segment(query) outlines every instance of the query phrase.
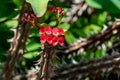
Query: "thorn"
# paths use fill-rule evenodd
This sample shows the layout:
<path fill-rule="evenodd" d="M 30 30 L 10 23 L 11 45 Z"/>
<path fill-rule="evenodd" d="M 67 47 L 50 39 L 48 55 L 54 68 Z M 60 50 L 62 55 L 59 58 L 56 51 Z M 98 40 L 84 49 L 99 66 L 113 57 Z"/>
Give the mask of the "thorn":
<path fill-rule="evenodd" d="M 8 39 L 7 42 L 11 43 L 15 40 L 12 38 L 10 39 Z"/>
<path fill-rule="evenodd" d="M 116 18 L 115 17 L 115 21 L 119 22 L 120 20 L 120 19 Z"/>
<path fill-rule="evenodd" d="M 104 24 L 103 27 L 102 31 L 106 30 L 108 27 L 108 26 Z"/>
<path fill-rule="evenodd" d="M 14 32 L 16 32 L 16 28 L 11 28 L 10 30 Z"/>
<path fill-rule="evenodd" d="M 71 59 L 73 64 L 78 64 L 78 62 L 74 59 L 73 58 Z"/>
<path fill-rule="evenodd" d="M 69 53 L 68 58 L 71 58 L 73 56 L 70 54 Z"/>
<path fill-rule="evenodd" d="M 19 51 L 20 54 L 23 54 L 24 52 L 23 48 L 22 50 L 21 48 Z"/>

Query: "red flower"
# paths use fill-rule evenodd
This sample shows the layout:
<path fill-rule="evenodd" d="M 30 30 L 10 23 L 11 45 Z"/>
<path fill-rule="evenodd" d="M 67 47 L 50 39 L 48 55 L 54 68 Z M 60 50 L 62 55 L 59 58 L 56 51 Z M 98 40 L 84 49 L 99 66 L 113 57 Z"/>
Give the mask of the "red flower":
<path fill-rule="evenodd" d="M 52 45 L 55 46 L 58 44 L 58 38 L 57 37 L 53 37 L 53 38 L 52 42 L 53 40 Z"/>
<path fill-rule="evenodd" d="M 58 7 L 56 8 L 58 12 L 61 12 L 62 10 L 62 8 L 60 7 Z"/>
<path fill-rule="evenodd" d="M 60 35 L 64 35 L 64 31 L 61 27 L 59 30 L 59 33 Z"/>
<path fill-rule="evenodd" d="M 53 27 L 52 34 L 57 37 L 59 35 L 59 31 L 58 28 L 55 27 L 54 29 Z"/>
<path fill-rule="evenodd" d="M 37 17 L 33 14 L 28 13 L 24 13 L 22 20 L 28 22 L 34 26 L 35 25 L 35 21 L 33 20 Z"/>
<path fill-rule="evenodd" d="M 27 17 L 28 15 L 28 13 L 24 13 L 24 16 Z"/>
<path fill-rule="evenodd" d="M 58 41 L 58 42 L 62 47 L 64 43 L 64 37 L 60 37 Z"/>
<path fill-rule="evenodd" d="M 64 16 L 64 12 L 63 11 L 59 13 L 61 14 L 59 15 Z"/>
<path fill-rule="evenodd" d="M 64 16 L 64 12 L 62 8 L 61 7 L 57 7 L 56 9 L 59 15 L 60 16 Z"/>
<path fill-rule="evenodd" d="M 40 42 L 43 44 L 45 44 L 46 40 L 47 40 L 47 36 L 41 35 L 40 38 Z"/>
<path fill-rule="evenodd" d="M 32 17 L 30 18 L 35 18 L 37 17 L 33 14 L 29 15 Z"/>
<path fill-rule="evenodd" d="M 64 43 L 64 39 L 63 34 L 64 36 L 64 31 L 61 27 L 60 29 L 56 28 L 56 27 L 52 29 L 50 26 L 45 27 L 47 28 L 42 27 L 39 29 L 40 39 L 41 44 L 45 44 L 46 42 L 51 45 L 54 46 L 56 46 L 59 42 L 59 44 L 61 47 Z"/>
<path fill-rule="evenodd" d="M 47 37 L 47 42 L 50 44 L 52 44 L 53 40 L 52 42 L 52 37 L 53 36 L 49 35 Z"/>
<path fill-rule="evenodd" d="M 46 34 L 49 35 L 52 33 L 52 30 L 50 26 L 47 26 L 45 29 Z"/>
<path fill-rule="evenodd" d="M 41 27 L 39 30 L 39 34 L 44 34 L 45 30 L 44 27 Z"/>
<path fill-rule="evenodd" d="M 53 11 L 54 10 L 54 6 L 50 6 L 52 7 L 48 8 L 48 11 Z"/>
<path fill-rule="evenodd" d="M 29 20 L 29 24 L 30 22 L 34 27 L 35 23 L 34 20 Z"/>

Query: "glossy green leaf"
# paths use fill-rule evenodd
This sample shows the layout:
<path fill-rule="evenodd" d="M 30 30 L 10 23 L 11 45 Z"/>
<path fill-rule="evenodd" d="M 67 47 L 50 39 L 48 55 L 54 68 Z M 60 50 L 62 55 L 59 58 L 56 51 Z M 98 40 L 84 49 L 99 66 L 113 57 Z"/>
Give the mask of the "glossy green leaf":
<path fill-rule="evenodd" d="M 107 11 L 112 14 L 116 14 L 120 13 L 120 7 L 119 3 L 120 5 L 120 0 L 86 0 L 87 4 L 92 7 L 100 9 Z"/>
<path fill-rule="evenodd" d="M 102 26 L 104 25 L 102 24 L 105 24 L 107 16 L 107 13 L 105 12 L 100 12 L 100 13 L 92 15 L 91 18 L 91 22 L 92 24 L 96 24 Z"/>
<path fill-rule="evenodd" d="M 99 58 L 103 56 L 105 56 L 106 53 L 105 50 L 101 49 L 99 49 L 96 51 L 95 58 Z"/>
<path fill-rule="evenodd" d="M 100 2 L 97 2 L 100 0 L 86 0 L 87 4 L 91 6 L 92 7 L 100 9 L 102 9 L 102 4 L 101 6 Z"/>
<path fill-rule="evenodd" d="M 24 58 L 31 59 L 35 57 L 36 57 L 37 52 L 27 52 L 29 53 L 25 53 L 23 56 Z"/>
<path fill-rule="evenodd" d="M 30 33 L 29 37 L 39 37 L 40 35 L 37 29 L 33 28 L 31 30 L 31 35 Z"/>
<path fill-rule="evenodd" d="M 35 14 L 36 14 L 37 17 L 39 17 L 43 16 L 46 11 L 48 2 L 50 1 L 48 0 L 27 0 L 27 3 L 28 1 L 31 5 L 33 9 Z"/>
<path fill-rule="evenodd" d="M 52 21 L 48 24 L 51 26 L 55 26 L 56 25 L 56 21 Z"/>
<path fill-rule="evenodd" d="M 70 44 L 76 41 L 77 40 L 74 35 L 70 32 L 67 31 L 65 34 L 65 40 L 66 40 L 68 44 Z"/>
<path fill-rule="evenodd" d="M 9 27 L 16 27 L 18 23 L 18 21 L 16 20 L 10 20 L 6 22 L 5 21 L 5 25 L 7 25 Z"/>
<path fill-rule="evenodd" d="M 84 29 L 74 28 L 76 29 L 72 29 L 72 32 L 79 37 L 80 36 L 84 38 L 88 36 L 87 35 L 83 30 Z"/>
<path fill-rule="evenodd" d="M 67 31 L 70 27 L 70 24 L 64 23 L 59 25 L 58 24 L 58 28 L 63 28 L 65 30 L 63 31 Z"/>
<path fill-rule="evenodd" d="M 21 0 L 13 0 L 14 4 L 18 7 L 16 8 L 19 8 L 20 10 L 22 2 Z"/>
<path fill-rule="evenodd" d="M 40 43 L 34 42 L 36 41 L 32 41 L 28 43 L 26 49 L 28 51 L 33 51 L 39 48 L 40 48 Z"/>
<path fill-rule="evenodd" d="M 7 17 L 11 15 L 11 13 L 13 13 L 16 6 L 15 5 L 15 4 L 8 0 L 0 0 L 0 18 Z"/>
<path fill-rule="evenodd" d="M 100 26 L 93 24 L 91 24 L 89 25 L 84 28 L 84 32 L 89 36 L 99 32 L 101 30 Z"/>

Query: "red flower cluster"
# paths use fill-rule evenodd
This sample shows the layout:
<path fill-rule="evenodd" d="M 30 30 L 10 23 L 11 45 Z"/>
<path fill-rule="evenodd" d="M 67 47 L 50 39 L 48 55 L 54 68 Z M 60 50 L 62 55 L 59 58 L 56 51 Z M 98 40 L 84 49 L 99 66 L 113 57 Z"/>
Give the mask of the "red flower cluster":
<path fill-rule="evenodd" d="M 58 44 L 62 46 L 64 43 L 64 36 L 63 38 L 64 34 L 64 30 L 62 28 L 58 29 L 57 27 L 53 28 L 52 28 L 49 26 L 45 27 L 46 28 L 42 27 L 39 29 L 40 38 L 40 42 L 43 44 L 47 43 L 52 45 L 55 46 Z"/>
<path fill-rule="evenodd" d="M 22 20 L 28 22 L 34 26 L 35 25 L 35 21 L 33 20 L 37 17 L 33 14 L 24 13 L 23 17 L 24 16 L 23 18 L 22 16 Z"/>
<path fill-rule="evenodd" d="M 54 6 L 50 6 L 52 7 L 48 8 L 48 11 L 51 11 L 53 13 L 58 13 L 59 16 L 64 16 L 64 12 L 62 8 L 61 7 L 57 7 L 55 10 Z"/>

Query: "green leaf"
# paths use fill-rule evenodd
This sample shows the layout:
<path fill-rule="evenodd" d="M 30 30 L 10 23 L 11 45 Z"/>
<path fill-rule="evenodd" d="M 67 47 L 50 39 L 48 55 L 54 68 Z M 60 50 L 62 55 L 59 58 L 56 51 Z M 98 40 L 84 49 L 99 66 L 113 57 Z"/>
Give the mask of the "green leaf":
<path fill-rule="evenodd" d="M 18 23 L 18 21 L 16 20 L 10 20 L 6 22 L 5 21 L 5 25 L 7 25 L 9 27 L 16 27 Z"/>
<path fill-rule="evenodd" d="M 8 0 L 3 0 L 5 1 L 0 0 L 0 18 L 7 17 L 10 15 L 11 15 L 12 12 L 13 14 L 15 7 L 15 5 L 12 1 Z"/>
<path fill-rule="evenodd" d="M 107 16 L 106 12 L 102 12 L 104 13 L 100 13 L 98 16 L 98 18 L 97 23 L 102 26 L 104 25 L 102 24 L 105 24 Z"/>
<path fill-rule="evenodd" d="M 55 26 L 56 22 L 57 21 L 52 21 L 48 24 L 51 26 Z"/>
<path fill-rule="evenodd" d="M 102 6 L 98 0 L 86 0 L 87 4 L 91 6 L 92 7 L 100 9 L 102 9 Z"/>
<path fill-rule="evenodd" d="M 74 35 L 70 32 L 67 31 L 65 34 L 65 40 L 66 40 L 68 44 L 70 44 L 76 41 L 77 40 Z"/>
<path fill-rule="evenodd" d="M 40 36 L 38 30 L 34 28 L 31 29 L 31 35 L 30 33 L 29 37 L 39 37 Z"/>
<path fill-rule="evenodd" d="M 84 32 L 89 36 L 99 32 L 101 29 L 101 27 L 97 25 L 93 24 L 91 24 L 89 25 L 84 28 Z"/>
<path fill-rule="evenodd" d="M 120 12 L 120 7 L 119 3 L 120 5 L 120 0 L 86 0 L 87 4 L 92 7 L 100 9 L 107 11 L 112 14 L 119 14 Z"/>
<path fill-rule="evenodd" d="M 50 1 L 48 0 L 27 0 L 28 3 L 30 3 L 33 9 L 35 14 L 36 14 L 37 17 L 39 17 L 43 16 L 46 11 L 48 2 Z"/>
<path fill-rule="evenodd" d="M 86 77 L 85 80 L 90 80 L 90 78 L 88 77 Z"/>
<path fill-rule="evenodd" d="M 22 2 L 21 0 L 13 0 L 14 4 L 18 7 L 16 8 L 19 8 L 20 10 Z"/>
<path fill-rule="evenodd" d="M 31 41 L 31 42 L 27 44 L 26 50 L 29 51 L 33 51 L 40 48 L 40 44 L 34 41 Z"/>
<path fill-rule="evenodd" d="M 88 60 L 93 58 L 94 56 L 94 52 L 92 51 L 87 51 L 82 53 L 82 58 L 88 59 Z"/>
<path fill-rule="evenodd" d="M 58 28 L 63 28 L 65 30 L 63 31 L 67 31 L 70 27 L 70 24 L 64 23 L 59 25 L 58 24 Z"/>
<path fill-rule="evenodd" d="M 72 30 L 73 34 L 77 35 L 79 37 L 80 36 L 84 38 L 87 37 L 86 31 L 85 33 L 83 30 L 84 29 L 75 28 L 73 29 Z"/>
<path fill-rule="evenodd" d="M 99 58 L 105 56 L 105 50 L 101 49 L 99 49 L 96 51 L 95 58 Z"/>
<path fill-rule="evenodd" d="M 24 58 L 31 59 L 35 57 L 36 57 L 36 56 L 38 52 L 27 52 L 29 53 L 25 53 L 23 56 Z"/>

